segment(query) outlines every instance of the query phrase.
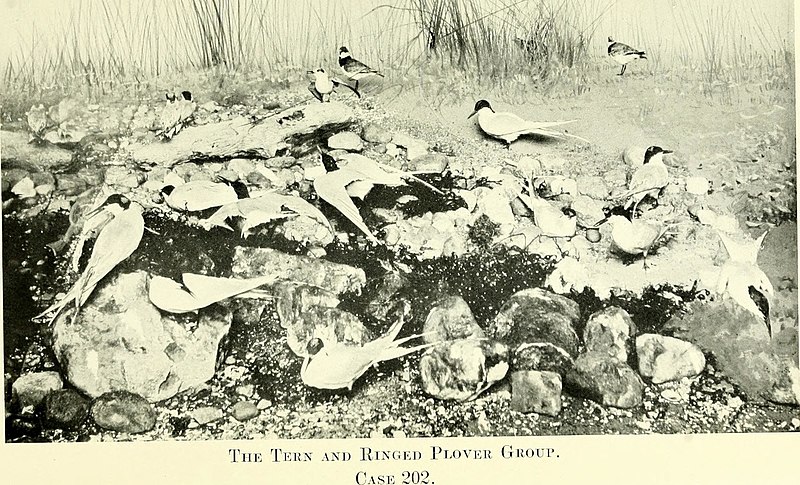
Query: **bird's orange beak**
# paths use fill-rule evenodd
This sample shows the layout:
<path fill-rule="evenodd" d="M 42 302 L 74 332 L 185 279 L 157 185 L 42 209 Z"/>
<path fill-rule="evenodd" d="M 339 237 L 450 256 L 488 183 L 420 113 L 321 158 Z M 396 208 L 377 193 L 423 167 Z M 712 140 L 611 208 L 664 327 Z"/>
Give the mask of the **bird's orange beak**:
<path fill-rule="evenodd" d="M 469 119 L 477 113 L 477 111 L 473 111 L 468 117 L 467 119 Z"/>

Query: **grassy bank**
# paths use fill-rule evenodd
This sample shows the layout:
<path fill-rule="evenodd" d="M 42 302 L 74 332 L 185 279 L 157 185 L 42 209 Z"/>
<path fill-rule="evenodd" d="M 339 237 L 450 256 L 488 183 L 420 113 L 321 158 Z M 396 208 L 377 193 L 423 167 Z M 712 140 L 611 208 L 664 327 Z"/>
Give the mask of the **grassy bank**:
<path fill-rule="evenodd" d="M 793 87 L 794 51 L 784 27 L 772 24 L 762 11 L 735 8 L 726 3 L 685 0 L 671 14 L 675 31 L 665 36 L 646 19 L 632 27 L 618 17 L 619 3 L 609 0 L 419 0 L 352 2 L 341 0 L 322 2 L 315 0 L 255 2 L 239 0 L 197 0 L 128 2 L 75 0 L 62 6 L 52 29 L 36 31 L 9 47 L 2 73 L 4 112 L 15 111 L 16 102 L 83 90 L 92 96 L 150 90 L 181 82 L 186 73 L 198 73 L 221 82 L 232 76 L 250 75 L 273 82 L 302 78 L 304 71 L 316 66 L 334 67 L 337 46 L 346 44 L 362 59 L 383 70 L 391 83 L 440 82 L 450 78 L 469 86 L 492 87 L 516 96 L 530 90 L 580 96 L 594 84 L 615 81 L 605 55 L 605 39 L 610 32 L 632 31 L 626 41 L 647 49 L 648 61 L 637 66 L 638 72 L 628 75 L 650 75 L 657 79 L 682 80 L 711 95 L 719 95 L 731 103 L 737 98 L 729 92 L 746 84 L 748 89 L 762 92 Z"/>

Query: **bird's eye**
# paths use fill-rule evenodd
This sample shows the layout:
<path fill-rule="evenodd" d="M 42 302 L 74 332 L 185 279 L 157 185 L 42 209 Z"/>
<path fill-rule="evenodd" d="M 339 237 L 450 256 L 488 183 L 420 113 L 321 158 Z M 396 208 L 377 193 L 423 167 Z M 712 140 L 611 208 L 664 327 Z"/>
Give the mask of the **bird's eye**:
<path fill-rule="evenodd" d="M 316 338 L 311 339 L 307 344 L 307 348 L 306 349 L 309 355 L 315 355 L 323 348 L 324 344 L 320 338 Z"/>

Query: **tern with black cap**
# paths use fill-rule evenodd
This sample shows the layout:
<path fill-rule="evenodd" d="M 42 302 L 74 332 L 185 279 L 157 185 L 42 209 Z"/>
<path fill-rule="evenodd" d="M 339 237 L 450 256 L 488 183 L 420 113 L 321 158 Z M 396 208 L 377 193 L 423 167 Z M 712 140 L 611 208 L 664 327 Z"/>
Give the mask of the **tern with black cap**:
<path fill-rule="evenodd" d="M 547 122 L 538 122 L 525 120 L 517 115 L 509 112 L 496 112 L 487 100 L 481 99 L 475 105 L 474 110 L 467 118 L 477 115 L 478 124 L 483 132 L 492 137 L 505 141 L 508 146 L 521 136 L 530 134 L 558 138 L 569 136 L 583 140 L 577 136 L 551 130 L 547 128 L 575 122 L 577 120 Z"/>

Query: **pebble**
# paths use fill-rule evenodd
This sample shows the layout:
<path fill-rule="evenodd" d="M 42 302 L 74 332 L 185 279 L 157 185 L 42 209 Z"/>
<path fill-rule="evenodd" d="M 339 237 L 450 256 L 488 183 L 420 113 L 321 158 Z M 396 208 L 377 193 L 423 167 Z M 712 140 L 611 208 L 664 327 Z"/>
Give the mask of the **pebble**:
<path fill-rule="evenodd" d="M 94 420 L 100 427 L 115 431 L 133 434 L 144 432 L 154 428 L 156 420 L 156 412 L 147 400 L 140 396 L 126 391 L 112 391 L 102 395 L 95 400 L 91 407 L 91 413 Z"/>
<path fill-rule="evenodd" d="M 260 410 L 258 409 L 257 405 L 249 401 L 240 401 L 233 405 L 231 412 L 234 418 L 238 421 L 243 422 L 251 419 L 256 417 L 260 414 Z"/>
<path fill-rule="evenodd" d="M 24 374 L 17 378 L 12 385 L 12 392 L 19 402 L 20 408 L 24 408 L 30 406 L 37 406 L 45 397 L 49 393 L 60 389 L 64 386 L 60 375 L 56 372 L 36 372 Z"/>
<path fill-rule="evenodd" d="M 251 383 L 246 385 L 242 385 L 237 387 L 236 390 L 237 394 L 247 397 L 252 396 L 254 392 L 254 387 Z"/>
<path fill-rule="evenodd" d="M 392 141 L 392 134 L 375 123 L 367 123 L 362 130 L 362 137 L 366 142 L 385 144 Z"/>
<path fill-rule="evenodd" d="M 224 414 L 222 410 L 214 407 L 207 406 L 197 408 L 191 412 L 191 416 L 199 425 L 204 425 L 209 423 L 223 418 Z"/>
<path fill-rule="evenodd" d="M 363 148 L 363 141 L 359 135 L 350 131 L 344 131 L 336 134 L 328 138 L 327 142 L 329 148 L 333 150 L 340 149 L 351 151 L 361 151 Z"/>
<path fill-rule="evenodd" d="M 61 389 L 49 393 L 45 399 L 44 404 L 43 419 L 45 426 L 49 428 L 66 429 L 74 429 L 81 425 L 88 416 L 90 406 L 88 400 L 83 397 L 80 393 L 72 389 Z"/>
<path fill-rule="evenodd" d="M 240 158 L 230 159 L 227 166 L 227 170 L 237 173 L 237 176 L 244 176 L 255 170 L 255 164 L 251 160 Z"/>
<path fill-rule="evenodd" d="M 12 193 L 13 193 L 23 199 L 33 197 L 37 195 L 35 190 L 34 183 L 29 177 L 25 177 L 14 185 L 11 189 Z"/>
<path fill-rule="evenodd" d="M 264 399 L 260 399 L 256 405 L 256 407 L 260 410 L 264 410 L 269 408 L 273 405 L 271 401 L 269 400 Z"/>
<path fill-rule="evenodd" d="M 704 177 L 698 176 L 693 176 L 686 179 L 686 191 L 691 194 L 698 195 L 707 195 L 710 185 L 709 180 Z"/>

